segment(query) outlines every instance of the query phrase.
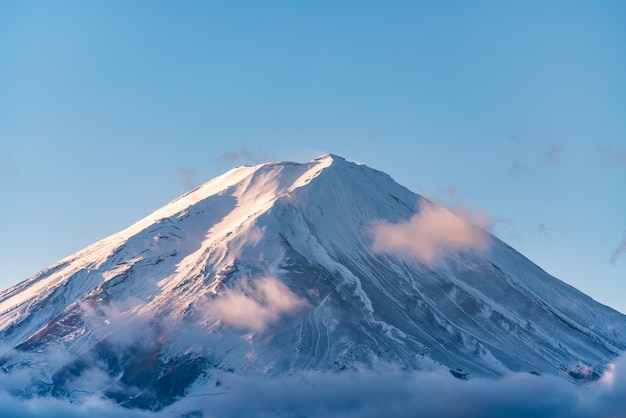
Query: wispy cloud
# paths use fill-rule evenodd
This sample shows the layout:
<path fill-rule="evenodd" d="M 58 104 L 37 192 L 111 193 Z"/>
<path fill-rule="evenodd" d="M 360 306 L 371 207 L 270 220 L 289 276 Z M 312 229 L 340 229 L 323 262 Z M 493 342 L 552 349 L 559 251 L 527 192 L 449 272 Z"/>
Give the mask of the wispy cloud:
<path fill-rule="evenodd" d="M 26 418 L 149 417 L 155 418 L 179 416 L 211 418 L 229 416 L 249 416 L 268 417 L 302 416 L 324 418 L 372 418 L 376 417 L 403 418 L 426 416 L 433 418 L 468 418 L 531 417 L 554 418 L 623 417 L 626 409 L 626 363 L 623 357 L 608 365 L 602 379 L 585 385 L 576 385 L 561 377 L 513 373 L 500 379 L 476 378 L 467 381 L 456 379 L 444 370 L 431 372 L 405 371 L 389 366 L 373 370 L 363 369 L 338 373 L 330 372 L 300 371 L 286 376 L 269 376 L 252 372 L 245 376 L 212 370 L 222 383 L 217 393 L 212 382 L 197 385 L 191 394 L 158 413 L 145 412 L 123 408 L 93 394 L 74 402 L 45 397 L 20 399 L 0 391 L 0 415 L 15 418 Z"/>
<path fill-rule="evenodd" d="M 237 147 L 230 151 L 222 153 L 217 159 L 217 161 L 236 163 L 255 164 L 271 160 L 272 158 L 269 152 L 265 151 L 253 151 L 248 148 L 245 141 L 241 141 Z"/>
<path fill-rule="evenodd" d="M 439 196 L 443 197 L 440 201 L 447 202 L 445 206 L 451 209 L 453 213 L 460 214 L 467 219 L 473 224 L 478 226 L 482 229 L 487 231 L 500 237 L 504 236 L 509 240 L 519 240 L 520 238 L 513 218 L 499 215 L 491 215 L 482 210 L 475 208 L 463 201 L 460 191 L 457 186 L 449 186 L 446 191 L 440 189 Z"/>
<path fill-rule="evenodd" d="M 508 242 L 520 242 L 523 238 L 522 234 L 518 230 L 514 218 L 505 216 L 496 215 L 496 216 L 491 217 L 492 228 L 488 231 L 494 234 Z"/>
<path fill-rule="evenodd" d="M 18 165 L 11 155 L 8 155 L 1 159 L 0 160 L 0 169 L 1 169 L 14 176 L 18 176 L 20 171 Z"/>
<path fill-rule="evenodd" d="M 19 397 L 11 395 L 35 381 L 41 383 L 40 371 L 29 367 L 8 373 L 0 370 L 0 416 L 16 418 L 71 418 L 106 417 L 156 418 L 180 416 L 195 417 L 250 416 L 270 417 L 293 416 L 366 418 L 383 416 L 391 418 L 422 416 L 437 418 L 504 417 L 622 417 L 626 407 L 626 357 L 621 357 L 606 367 L 601 379 L 584 385 L 574 384 L 562 377 L 547 375 L 538 376 L 524 373 L 512 373 L 498 379 L 473 377 L 466 381 L 455 379 L 445 368 L 429 372 L 400 370 L 392 365 L 383 364 L 373 369 L 358 369 L 344 372 L 296 371 L 286 375 L 270 376 L 263 371 L 246 370 L 245 374 L 225 372 L 215 368 L 208 369 L 206 374 L 220 380 L 221 385 L 216 389 L 215 380 L 200 378 L 188 391 L 187 396 L 159 412 L 148 412 L 124 408 L 100 396 L 103 387 L 114 377 L 96 369 L 88 369 L 75 384 L 82 389 L 71 400 L 40 396 Z M 269 320 L 304 303 L 276 279 L 260 280 L 251 291 L 233 290 L 233 294 L 240 293 L 262 305 L 273 305 L 275 314 L 266 315 L 256 307 L 247 311 L 249 316 L 254 310 Z M 95 327 L 106 327 L 132 334 L 135 341 L 145 342 L 144 333 L 126 319 L 137 305 L 137 301 L 131 301 L 123 306 L 100 308 L 93 319 Z M 193 329 L 185 337 L 196 341 L 210 352 L 213 345 L 207 342 L 208 332 Z M 234 345 L 238 343 L 247 347 L 247 342 L 240 338 L 228 340 Z M 237 304 L 233 305 L 246 311 L 248 302 Z"/>
<path fill-rule="evenodd" d="M 510 132 L 508 136 L 509 140 L 513 142 L 518 144 L 522 143 L 524 139 L 523 132 L 521 129 L 517 129 L 511 132 Z"/>
<path fill-rule="evenodd" d="M 560 161 L 562 153 L 562 149 L 561 145 L 557 142 L 553 142 L 549 147 L 545 149 L 544 154 L 546 161 L 551 164 L 556 164 Z"/>
<path fill-rule="evenodd" d="M 613 265 L 615 265 L 618 260 L 622 255 L 622 254 L 626 253 L 626 235 L 624 238 L 618 246 L 613 253 L 609 262 Z"/>
<path fill-rule="evenodd" d="M 291 292 L 287 286 L 277 279 L 273 278 L 262 278 L 251 282 L 246 282 L 234 289 L 226 289 L 217 297 L 207 302 L 210 314 L 220 317 L 224 324 L 256 331 L 263 331 L 269 323 L 276 321 L 284 314 L 297 310 L 306 306 L 307 302 Z"/>
<path fill-rule="evenodd" d="M 150 322 L 150 319 L 139 314 L 142 308 L 146 307 L 145 302 L 131 297 L 119 302 L 98 305 L 93 307 L 83 303 L 80 306 L 83 313 L 82 317 L 88 327 L 91 334 L 96 337 L 102 339 L 106 338 L 108 342 L 115 344 L 120 347 L 126 347 L 136 343 L 141 335 L 145 340 L 149 334 L 154 333 L 154 328 Z M 161 319 L 159 325 L 160 330 L 166 328 L 166 321 Z M 156 335 L 150 335 L 150 340 L 156 339 Z"/>
<path fill-rule="evenodd" d="M 613 163 L 622 164 L 626 164 L 626 148 L 621 149 L 617 149 L 614 144 L 607 144 L 609 145 L 604 145 L 600 147 L 600 152 L 603 158 L 607 161 Z"/>
<path fill-rule="evenodd" d="M 157 417 L 154 414 L 140 411 L 132 410 L 116 405 L 111 401 L 105 400 L 95 395 L 86 397 L 79 403 L 72 403 L 64 400 L 46 397 L 36 397 L 29 399 L 20 399 L 5 393 L 0 393 L 0 416 L 4 417 L 19 418 L 115 418 L 123 417 L 134 418 L 140 418 Z"/>
<path fill-rule="evenodd" d="M 197 173 L 195 169 L 191 167 L 183 167 L 185 166 L 179 168 L 179 173 L 182 177 L 184 186 L 188 192 L 196 188 L 196 179 Z"/>
<path fill-rule="evenodd" d="M 372 229 L 374 238 L 371 250 L 381 253 L 397 253 L 412 257 L 425 264 L 432 265 L 437 263 L 450 252 L 471 249 L 482 251 L 488 250 L 489 238 L 487 234 L 475 225 L 489 230 L 493 224 L 485 213 L 480 211 L 470 212 L 463 208 L 449 209 L 441 205 L 432 203 L 424 203 L 420 207 L 418 212 L 408 221 L 395 224 L 383 221 L 374 225 Z"/>
<path fill-rule="evenodd" d="M 518 160 L 515 160 L 515 161 L 511 167 L 509 169 L 509 173 L 514 174 L 515 174 L 519 173 L 523 171 L 523 167 L 520 164 Z"/>
<path fill-rule="evenodd" d="M 253 159 L 253 155 L 251 151 L 247 147 L 243 140 L 234 150 L 223 153 L 218 157 L 219 160 L 232 162 L 245 161 L 250 161 Z"/>
<path fill-rule="evenodd" d="M 269 153 L 265 151 L 253 151 L 248 148 L 245 141 L 241 141 L 238 146 L 231 150 L 223 153 L 218 156 L 218 161 L 237 162 L 250 163 L 257 163 L 261 160 L 266 160 L 270 159 Z"/>
<path fill-rule="evenodd" d="M 398 418 L 424 416 L 435 418 L 462 418 L 531 417 L 554 418 L 623 417 L 626 409 L 624 360 L 620 359 L 607 369 L 611 376 L 584 386 L 574 384 L 560 377 L 513 373 L 500 379 L 477 378 L 466 381 L 456 379 L 446 372 L 410 372 L 397 370 L 391 366 L 386 370 L 358 370 L 340 373 L 298 372 L 292 375 L 270 378 L 258 376 L 239 376 L 224 373 L 219 377 L 226 389 L 220 396 L 188 397 L 164 412 L 183 414 L 196 411 L 199 416 L 211 417 L 226 416 L 305 416 L 325 418 L 337 417 L 360 418 L 381 417 Z"/>

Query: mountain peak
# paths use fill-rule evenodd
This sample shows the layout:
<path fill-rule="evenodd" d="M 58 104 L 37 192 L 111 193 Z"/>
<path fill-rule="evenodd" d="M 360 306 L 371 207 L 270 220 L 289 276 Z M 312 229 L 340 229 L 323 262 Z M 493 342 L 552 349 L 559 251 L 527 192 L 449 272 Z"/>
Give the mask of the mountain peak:
<path fill-rule="evenodd" d="M 330 153 L 319 156 L 312 161 L 325 160 L 331 160 L 334 162 L 339 162 L 339 163 L 343 162 L 347 162 L 347 161 L 344 157 L 334 154 Z"/>
<path fill-rule="evenodd" d="M 384 223 L 414 245 L 424 245 L 434 229 L 450 227 L 446 222 L 432 221 L 433 211 L 421 210 L 420 198 L 384 173 L 329 153 L 306 163 L 279 162 L 234 168 L 162 207 L 137 223 L 70 256 L 22 283 L 0 292 L 0 340 L 15 350 L 1 360 L 3 371 L 38 370 L 30 392 L 72 398 L 84 392 L 90 376 L 103 376 L 101 387 L 88 387 L 125 405 L 157 409 L 185 394 L 197 379 L 207 385 L 214 372 L 288 374 L 300 370 L 338 371 L 390 363 L 404 369 L 444 369 L 458 377 L 499 376 L 515 371 L 555 374 L 578 380 L 599 378 L 605 365 L 626 347 L 626 318 L 554 278 L 496 238 L 488 252 L 450 252 L 441 265 L 431 265 L 397 252 L 380 252 L 373 249 L 374 226 Z M 71 360 L 52 355 L 60 350 L 71 354 Z M 429 225 L 415 234 L 411 224 Z"/>

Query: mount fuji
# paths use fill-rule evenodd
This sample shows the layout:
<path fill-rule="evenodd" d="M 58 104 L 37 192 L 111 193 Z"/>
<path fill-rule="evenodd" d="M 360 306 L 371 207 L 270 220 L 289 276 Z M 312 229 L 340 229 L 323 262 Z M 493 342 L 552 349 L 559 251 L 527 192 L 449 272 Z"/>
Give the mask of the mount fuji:
<path fill-rule="evenodd" d="M 185 397 L 226 391 L 221 375 L 280 377 L 301 371 L 340 373 L 365 368 L 393 367 L 402 370 L 438 371 L 462 380 L 497 378 L 516 372 L 558 376 L 577 383 L 598 380 L 609 363 L 626 349 L 626 317 L 546 273 L 525 257 L 481 227 L 479 221 L 461 211 L 449 210 L 402 187 L 386 174 L 331 154 L 303 164 L 283 162 L 237 167 L 174 200 L 133 225 L 66 258 L 26 280 L 0 292 L 0 378 L 22 376 L 10 391 L 23 398 L 49 396 L 78 402 L 86 394 L 107 398 L 125 407 L 158 411 Z"/>

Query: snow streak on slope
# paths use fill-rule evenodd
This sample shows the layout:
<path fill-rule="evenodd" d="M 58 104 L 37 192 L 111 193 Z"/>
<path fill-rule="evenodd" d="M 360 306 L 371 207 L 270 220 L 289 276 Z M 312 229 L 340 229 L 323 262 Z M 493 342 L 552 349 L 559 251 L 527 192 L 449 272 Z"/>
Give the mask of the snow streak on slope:
<path fill-rule="evenodd" d="M 286 164 L 266 165 L 259 167 L 241 167 L 234 169 L 173 201 L 120 233 L 111 236 L 63 260 L 28 280 L 0 293 L 1 331 L 20 319 L 30 306 L 49 297 L 55 291 L 72 281 L 72 294 L 64 295 L 67 302 L 72 302 L 88 291 L 116 277 L 123 277 L 135 266 L 150 264 L 147 259 L 151 257 L 156 265 L 168 257 L 177 257 L 175 268 L 159 281 L 164 290 L 174 287 L 191 275 L 198 274 L 197 258 L 202 256 L 212 246 L 216 247 L 237 229 L 243 229 L 248 233 L 247 242 L 253 242 L 261 231 L 249 227 L 255 215 L 268 209 L 278 197 L 304 184 L 314 176 L 310 169 L 321 170 L 333 160 L 327 159 L 318 162 L 311 167 Z M 152 294 L 151 289 L 141 289 Z M 148 298 L 155 295 L 147 293 Z"/>
<path fill-rule="evenodd" d="M 11 350 L 0 359 L 4 372 L 14 373 L 27 367 L 36 370 L 23 395 L 50 394 L 71 399 L 85 392 L 103 395 L 125 406 L 158 409 L 185 395 L 196 380 L 217 386 L 219 372 L 247 375 L 285 375 L 304 370 L 329 372 L 388 364 L 408 370 L 442 370 L 462 379 L 478 376 L 502 376 L 514 371 L 561 375 L 573 380 L 592 380 L 602 375 L 605 366 L 626 347 L 626 318 L 547 274 L 503 242 L 401 186 L 383 173 L 329 154 L 305 164 L 271 163 L 234 169 L 161 208 L 134 225 L 63 260 L 22 283 L 0 292 L 0 338 Z M 376 225 L 386 225 L 391 233 L 431 214 L 444 213 L 458 227 L 451 232 L 479 233 L 481 246 L 461 245 L 449 234 L 436 246 L 437 264 L 403 251 L 374 251 Z M 418 224 L 412 231 L 421 249 L 427 240 L 440 237 L 439 228 Z M 412 234 L 402 235 L 404 249 Z"/>

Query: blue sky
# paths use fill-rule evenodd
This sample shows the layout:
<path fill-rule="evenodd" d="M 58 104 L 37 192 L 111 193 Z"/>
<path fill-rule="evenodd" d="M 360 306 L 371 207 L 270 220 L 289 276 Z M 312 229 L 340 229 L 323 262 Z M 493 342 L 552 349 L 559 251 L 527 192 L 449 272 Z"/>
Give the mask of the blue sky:
<path fill-rule="evenodd" d="M 0 2 L 0 180 L 2 232 L 0 243 L 0 288 L 21 281 L 54 262 L 134 222 L 187 190 L 237 165 L 274 160 L 306 161 L 324 153 L 335 153 L 386 172 L 407 187 L 430 198 L 486 211 L 495 222 L 494 233 L 552 274 L 605 303 L 626 313 L 626 5 L 624 1 L 426 2 L 309 2 L 13 1 Z"/>

